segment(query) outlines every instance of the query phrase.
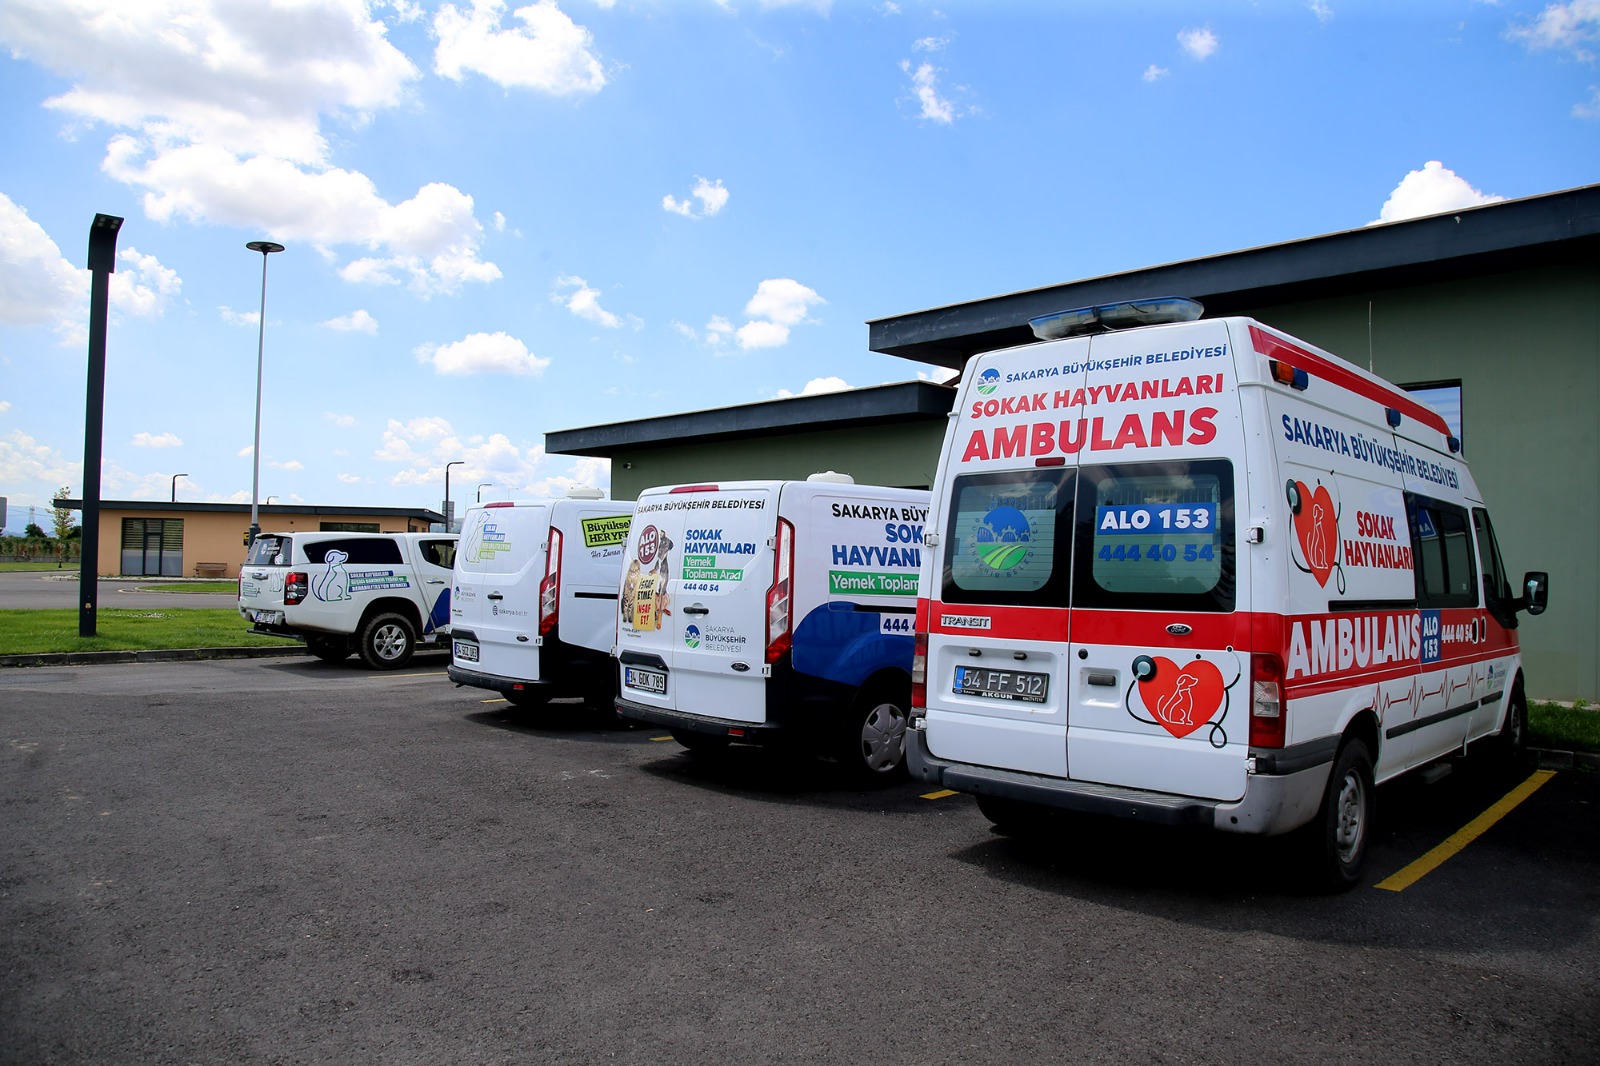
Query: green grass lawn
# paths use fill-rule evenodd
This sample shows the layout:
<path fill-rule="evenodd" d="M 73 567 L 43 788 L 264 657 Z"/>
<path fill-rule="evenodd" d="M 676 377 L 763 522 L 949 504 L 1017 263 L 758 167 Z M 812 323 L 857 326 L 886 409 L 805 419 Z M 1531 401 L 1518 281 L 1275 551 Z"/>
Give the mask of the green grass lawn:
<path fill-rule="evenodd" d="M 25 562 L 0 562 L 0 572 L 25 572 L 62 570 L 77 573 L 80 569 L 80 564 L 76 559 L 60 565 L 54 560 L 34 560 Z"/>
<path fill-rule="evenodd" d="M 76 652 L 231 647 L 293 646 L 296 642 L 283 638 L 257 636 L 248 632 L 249 624 L 233 609 L 176 608 L 171 610 L 101 609 L 97 612 L 96 637 L 79 637 L 79 613 L 76 608 L 39 610 L 0 610 L 0 655 Z"/>
<path fill-rule="evenodd" d="M 138 586 L 138 591 L 185 594 L 205 593 L 214 594 L 236 594 L 239 588 L 235 580 L 220 580 L 218 581 L 192 581 L 176 583 L 164 583 Z"/>
<path fill-rule="evenodd" d="M 1529 705 L 1529 731 L 1530 745 L 1534 747 L 1589 752 L 1600 752 L 1600 710 L 1580 703 L 1572 707 L 1536 702 Z"/>

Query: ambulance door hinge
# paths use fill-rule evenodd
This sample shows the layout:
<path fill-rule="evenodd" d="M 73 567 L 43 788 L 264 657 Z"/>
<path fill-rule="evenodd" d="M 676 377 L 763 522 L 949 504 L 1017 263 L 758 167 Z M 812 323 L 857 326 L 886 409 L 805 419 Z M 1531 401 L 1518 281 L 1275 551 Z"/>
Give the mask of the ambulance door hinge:
<path fill-rule="evenodd" d="M 1263 543 L 1265 538 L 1265 523 L 1251 525 L 1247 527 L 1245 539 L 1247 544 L 1255 545 Z"/>
<path fill-rule="evenodd" d="M 764 678 L 770 678 L 772 675 L 772 668 L 771 664 L 763 664 L 760 669 L 760 676 Z"/>

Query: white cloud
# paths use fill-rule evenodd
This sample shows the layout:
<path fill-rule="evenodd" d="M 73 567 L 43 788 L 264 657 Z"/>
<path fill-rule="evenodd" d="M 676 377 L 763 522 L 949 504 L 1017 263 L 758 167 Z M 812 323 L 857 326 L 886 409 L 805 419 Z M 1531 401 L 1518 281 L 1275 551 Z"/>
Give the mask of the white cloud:
<path fill-rule="evenodd" d="M 790 331 L 788 326 L 769 321 L 753 320 L 738 329 L 736 335 L 740 348 L 746 350 L 780 347 L 788 342 Z"/>
<path fill-rule="evenodd" d="M 697 212 L 692 201 L 687 198 L 681 202 L 670 194 L 663 197 L 662 204 L 664 210 L 686 217 L 695 218 L 711 217 L 719 213 L 727 203 L 730 193 L 724 186 L 720 178 L 714 181 L 697 176 L 695 185 L 691 192 L 692 197 L 700 201 L 700 208 Z"/>
<path fill-rule="evenodd" d="M 584 278 L 571 275 L 562 275 L 556 279 L 557 291 L 551 294 L 551 300 L 566 307 L 572 313 L 582 319 L 607 328 L 620 328 L 624 323 L 620 317 L 600 306 L 599 301 L 600 291 L 588 285 Z"/>
<path fill-rule="evenodd" d="M 18 486 L 32 482 L 43 482 L 51 485 L 76 484 L 80 478 L 82 469 L 81 461 L 75 461 L 61 454 L 53 447 L 39 443 L 35 438 L 19 430 L 14 430 L 0 438 L 0 484 Z M 13 506 L 20 500 L 20 494 L 12 493 Z"/>
<path fill-rule="evenodd" d="M 955 117 L 953 104 L 939 93 L 937 82 L 939 70 L 930 63 L 924 62 L 914 68 L 908 59 L 901 62 L 901 70 L 910 76 L 913 93 L 920 104 L 919 117 L 946 125 L 953 124 Z"/>
<path fill-rule="evenodd" d="M 363 477 L 359 475 L 346 473 L 338 473 L 335 478 L 341 483 L 351 485 L 372 484 L 371 479 Z"/>
<path fill-rule="evenodd" d="M 441 346 L 424 345 L 415 350 L 419 361 L 433 366 L 438 373 L 449 375 L 467 375 L 491 373 L 538 377 L 550 364 L 550 360 L 533 355 L 520 340 L 503 332 L 471 334 L 461 340 Z"/>
<path fill-rule="evenodd" d="M 1194 60 L 1201 61 L 1208 59 L 1216 52 L 1219 46 L 1219 39 L 1209 27 L 1184 29 L 1178 33 L 1177 39 L 1185 52 Z"/>
<path fill-rule="evenodd" d="M 304 469 L 304 465 L 299 460 L 277 461 L 272 461 L 268 460 L 267 466 L 271 469 L 289 471 L 300 471 Z"/>
<path fill-rule="evenodd" d="M 236 311 L 224 305 L 218 308 L 219 315 L 227 325 L 240 326 L 255 326 L 259 322 L 260 316 L 259 311 L 252 311 L 242 312 Z"/>
<path fill-rule="evenodd" d="M 1506 33 L 1508 39 L 1522 43 L 1529 51 L 1552 50 L 1568 51 L 1577 59 L 1584 62 L 1593 62 L 1596 55 L 1586 46 L 1600 39 L 1600 0 L 1572 0 L 1568 3 L 1554 3 L 1547 5 L 1534 21 L 1509 28 Z"/>
<path fill-rule="evenodd" d="M 0 323 L 25 326 L 50 325 L 67 345 L 85 342 L 91 273 L 63 258 L 57 245 L 23 208 L 0 193 Z M 107 297 L 110 311 L 152 319 L 163 314 L 169 299 L 181 290 L 181 279 L 154 256 L 145 255 L 130 246 L 117 254 L 122 268 L 112 273 Z"/>
<path fill-rule="evenodd" d="M 1573 117 L 1587 119 L 1600 119 L 1600 87 L 1590 86 L 1591 98 L 1588 102 L 1575 104 L 1572 109 Z"/>
<path fill-rule="evenodd" d="M 459 460 L 464 464 L 451 469 L 452 486 L 466 486 L 451 496 L 458 501 L 469 498 L 470 486 L 479 482 L 491 483 L 503 498 L 545 497 L 564 494 L 568 486 L 583 484 L 609 489 L 609 464 L 606 460 L 584 459 L 573 461 L 569 475 L 553 475 L 546 472 L 547 456 L 542 446 L 518 444 L 502 433 L 462 438 L 447 420 L 435 416 L 406 421 L 390 420 L 383 435 L 383 444 L 373 458 L 403 467 L 389 478 L 391 485 L 435 487 L 442 500 L 445 464 Z"/>
<path fill-rule="evenodd" d="M 791 398 L 797 396 L 809 396 L 848 390 L 852 387 L 840 377 L 833 376 L 810 379 L 797 394 L 786 389 L 780 389 L 776 394 L 776 398 Z"/>
<path fill-rule="evenodd" d="M 743 313 L 753 318 L 765 318 L 779 324 L 792 326 L 805 320 L 811 306 L 826 303 L 814 290 L 792 279 L 764 279 L 760 284 L 756 293 L 747 303 Z"/>
<path fill-rule="evenodd" d="M 1320 23 L 1325 25 L 1332 20 L 1334 13 L 1331 7 L 1323 0 L 1309 0 L 1307 7 Z"/>
<path fill-rule="evenodd" d="M 607 82 L 600 63 L 591 52 L 592 36 L 585 28 L 577 25 L 550 0 L 542 0 L 514 11 L 522 27 L 503 28 L 506 6 L 501 0 L 474 0 L 465 13 L 454 4 L 444 4 L 434 17 L 433 30 L 438 42 L 433 69 L 441 76 L 460 82 L 467 73 L 478 73 L 505 88 L 528 88 L 556 95 L 598 92 Z"/>
<path fill-rule="evenodd" d="M 164 448 L 181 446 L 183 442 L 178 436 L 170 432 L 159 434 L 153 434 L 146 432 L 140 432 L 135 434 L 130 443 L 135 447 Z"/>
<path fill-rule="evenodd" d="M 353 416 L 345 413 L 329 412 L 324 412 L 324 418 L 342 428 L 349 428 L 357 424 L 357 419 Z"/>
<path fill-rule="evenodd" d="M 1428 161 L 1422 169 L 1408 172 L 1391 193 L 1383 205 L 1379 217 L 1370 224 L 1393 222 L 1503 201 L 1501 196 L 1483 193 L 1437 161 Z"/>
<path fill-rule="evenodd" d="M 1143 80 L 1147 82 L 1155 82 L 1169 75 L 1169 69 L 1153 64 L 1145 69 L 1143 76 Z"/>
<path fill-rule="evenodd" d="M 272 9 L 224 0 L 174 0 L 170 3 L 129 4 L 115 0 L 9 0 L 0 6 L 0 43 L 72 82 L 71 89 L 45 103 L 81 125 L 103 124 L 121 130 L 109 141 L 101 169 L 115 180 L 144 191 L 142 208 L 153 221 L 181 219 L 240 227 L 286 242 L 308 242 L 323 250 L 347 243 L 373 248 L 376 254 L 347 268 L 351 280 L 408 281 L 421 295 L 456 291 L 462 283 L 496 280 L 500 270 L 478 256 L 482 233 L 469 196 L 446 184 L 425 185 L 408 201 L 388 203 L 365 175 L 333 166 L 323 120 L 358 127 L 378 111 L 400 105 L 419 71 L 386 37 L 387 29 L 360 0 L 304 0 Z M 395 4 L 403 18 L 411 6 Z"/>
<path fill-rule="evenodd" d="M 914 51 L 938 52 L 944 50 L 950 42 L 950 36 L 930 37 L 919 38 L 912 46 Z"/>
<path fill-rule="evenodd" d="M 346 315 L 338 316 L 323 323 L 325 327 L 340 332 L 356 332 L 374 335 L 378 334 L 378 324 L 376 319 L 364 309 L 358 309 Z"/>

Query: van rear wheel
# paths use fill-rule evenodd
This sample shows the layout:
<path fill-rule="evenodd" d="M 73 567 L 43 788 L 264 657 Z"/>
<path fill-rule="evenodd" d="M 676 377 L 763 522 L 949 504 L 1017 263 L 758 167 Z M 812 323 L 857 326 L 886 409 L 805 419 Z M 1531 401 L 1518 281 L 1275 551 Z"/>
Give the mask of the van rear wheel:
<path fill-rule="evenodd" d="M 1357 884 L 1363 870 L 1373 827 L 1376 797 L 1372 759 L 1366 742 L 1351 738 L 1339 748 L 1318 815 L 1305 829 L 1313 886 L 1329 891 L 1345 891 Z"/>
<path fill-rule="evenodd" d="M 362 627 L 359 643 L 359 651 L 364 664 L 375 670 L 395 669 L 404 665 L 412 657 L 416 644 L 415 630 L 410 621 L 398 613 L 383 613 L 372 616 Z"/>
<path fill-rule="evenodd" d="M 906 735 L 909 718 L 907 709 L 908 699 L 881 689 L 875 693 L 868 693 L 858 702 L 844 727 L 840 755 L 847 767 L 869 778 L 885 779 L 897 776 L 904 772 Z"/>

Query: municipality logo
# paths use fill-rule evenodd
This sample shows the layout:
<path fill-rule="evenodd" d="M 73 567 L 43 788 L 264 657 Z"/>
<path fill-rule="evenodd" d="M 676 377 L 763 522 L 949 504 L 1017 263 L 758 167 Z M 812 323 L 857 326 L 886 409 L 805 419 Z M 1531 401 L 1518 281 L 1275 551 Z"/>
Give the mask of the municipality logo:
<path fill-rule="evenodd" d="M 698 626 L 691 624 L 685 630 L 684 638 L 686 646 L 691 649 L 697 648 L 700 644 L 700 640 L 701 634 Z"/>
<path fill-rule="evenodd" d="M 977 390 L 980 394 L 989 395 L 995 392 L 1000 382 L 1000 375 L 998 370 L 992 367 L 983 371 L 978 380 Z"/>
<path fill-rule="evenodd" d="M 1022 562 L 1029 552 L 1031 531 L 1027 518 L 1021 510 L 1009 505 L 1001 505 L 987 513 L 978 526 L 975 537 L 975 551 L 979 562 L 990 570 L 999 571 L 1012 570 Z"/>

